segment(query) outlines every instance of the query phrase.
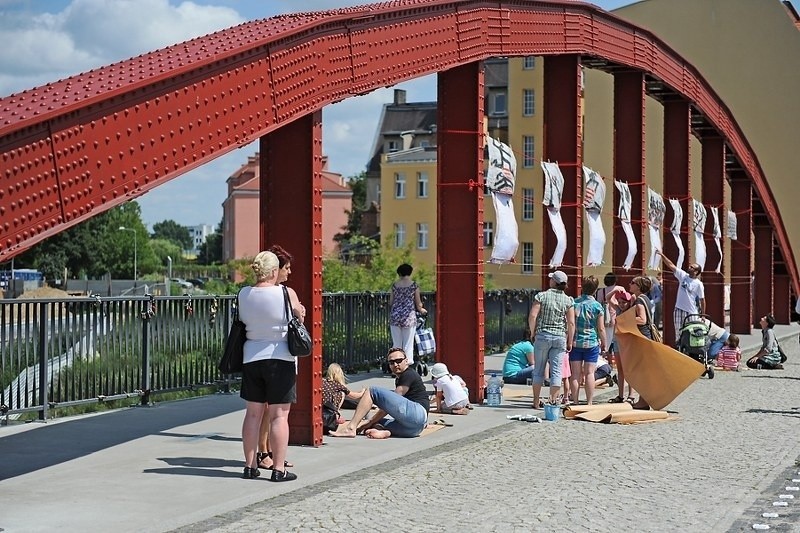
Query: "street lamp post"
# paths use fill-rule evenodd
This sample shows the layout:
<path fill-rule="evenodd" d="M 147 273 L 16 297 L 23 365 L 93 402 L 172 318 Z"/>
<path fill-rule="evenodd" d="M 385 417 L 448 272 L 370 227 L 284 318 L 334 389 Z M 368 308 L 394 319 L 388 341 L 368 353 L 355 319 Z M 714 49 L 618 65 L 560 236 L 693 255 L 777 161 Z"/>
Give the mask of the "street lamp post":
<path fill-rule="evenodd" d="M 172 268 L 172 260 L 171 256 L 167 256 L 168 266 L 168 275 L 166 285 L 166 294 L 167 296 L 171 296 L 171 290 Z"/>
<path fill-rule="evenodd" d="M 127 228 L 123 226 L 119 226 L 119 230 L 124 231 L 129 231 L 133 233 L 134 239 L 134 252 L 133 275 L 133 279 L 135 283 L 137 279 L 138 256 L 137 251 L 137 235 L 135 230 L 131 228 Z"/>

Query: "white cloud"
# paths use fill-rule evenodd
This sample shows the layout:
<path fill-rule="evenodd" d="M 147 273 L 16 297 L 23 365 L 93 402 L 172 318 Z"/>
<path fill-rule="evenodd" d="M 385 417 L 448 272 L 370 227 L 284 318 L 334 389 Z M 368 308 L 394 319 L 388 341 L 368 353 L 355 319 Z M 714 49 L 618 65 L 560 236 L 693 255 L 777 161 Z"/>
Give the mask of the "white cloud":
<path fill-rule="evenodd" d="M 333 9 L 366 3 L 358 0 L 202 0 L 179 2 L 175 0 L 60 0 L 39 1 L 0 0 L 0 95 L 6 95 L 47 83 L 235 25 L 249 19 L 259 19 L 282 13 Z M 226 179 L 257 150 L 256 145 L 250 145 L 219 158 L 140 197 L 143 219 L 148 225 L 170 218 L 184 225 L 217 224 L 222 216 L 221 204 L 227 192 Z M 392 101 L 392 88 L 385 88 L 326 107 L 323 111 L 323 151 L 329 158 L 331 170 L 350 177 L 364 170 L 372 147 L 382 105 Z M 436 100 L 436 75 L 431 75 L 396 86 L 407 90 L 407 102 Z M 619 0 L 596 3 L 614 6 L 628 2 Z"/>

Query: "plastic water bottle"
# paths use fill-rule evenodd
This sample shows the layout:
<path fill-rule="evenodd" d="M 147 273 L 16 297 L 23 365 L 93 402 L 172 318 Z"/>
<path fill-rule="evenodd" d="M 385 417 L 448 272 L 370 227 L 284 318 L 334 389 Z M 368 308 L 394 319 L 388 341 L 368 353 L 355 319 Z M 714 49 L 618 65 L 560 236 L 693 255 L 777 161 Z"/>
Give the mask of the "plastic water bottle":
<path fill-rule="evenodd" d="M 486 393 L 487 401 L 487 406 L 500 406 L 502 402 L 502 379 L 498 377 L 496 373 L 492 373 L 490 378 L 487 383 Z"/>

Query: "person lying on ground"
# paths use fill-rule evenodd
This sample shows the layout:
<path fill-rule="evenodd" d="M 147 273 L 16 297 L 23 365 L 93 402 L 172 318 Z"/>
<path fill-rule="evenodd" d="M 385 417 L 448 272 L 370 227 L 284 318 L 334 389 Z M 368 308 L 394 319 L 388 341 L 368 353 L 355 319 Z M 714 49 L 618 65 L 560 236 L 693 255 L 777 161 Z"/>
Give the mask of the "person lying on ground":
<path fill-rule="evenodd" d="M 459 376 L 450 374 L 447 366 L 443 363 L 436 363 L 431 368 L 430 373 L 434 380 L 436 409 L 438 413 L 464 415 L 469 414 L 470 408 L 467 386 L 463 379 Z"/>
<path fill-rule="evenodd" d="M 364 391 L 351 420 L 339 426 L 337 430 L 329 433 L 334 437 L 355 437 L 357 433 L 364 433 L 367 437 L 375 439 L 385 439 L 393 436 L 406 438 L 418 436 L 426 426 L 430 402 L 425 386 L 419 374 L 410 367 L 407 357 L 403 349 L 394 347 L 388 351 L 387 360 L 391 371 L 396 377 L 394 391 L 372 386 Z M 379 408 L 366 423 L 362 421 L 372 408 L 373 404 Z M 391 418 L 385 418 L 388 414 Z"/>

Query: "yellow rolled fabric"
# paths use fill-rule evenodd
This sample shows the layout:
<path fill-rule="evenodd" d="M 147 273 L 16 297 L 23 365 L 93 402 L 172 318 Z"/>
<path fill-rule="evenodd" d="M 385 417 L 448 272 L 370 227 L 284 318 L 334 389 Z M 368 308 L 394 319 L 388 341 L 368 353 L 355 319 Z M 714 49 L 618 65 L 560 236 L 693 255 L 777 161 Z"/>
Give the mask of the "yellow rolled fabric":
<path fill-rule="evenodd" d="M 615 340 L 618 344 L 623 366 L 625 379 L 648 403 L 654 410 L 662 409 L 668 405 L 692 383 L 706 371 L 704 365 L 666 345 L 652 341 L 641 334 L 635 322 L 635 313 L 632 308 L 616 316 Z"/>

